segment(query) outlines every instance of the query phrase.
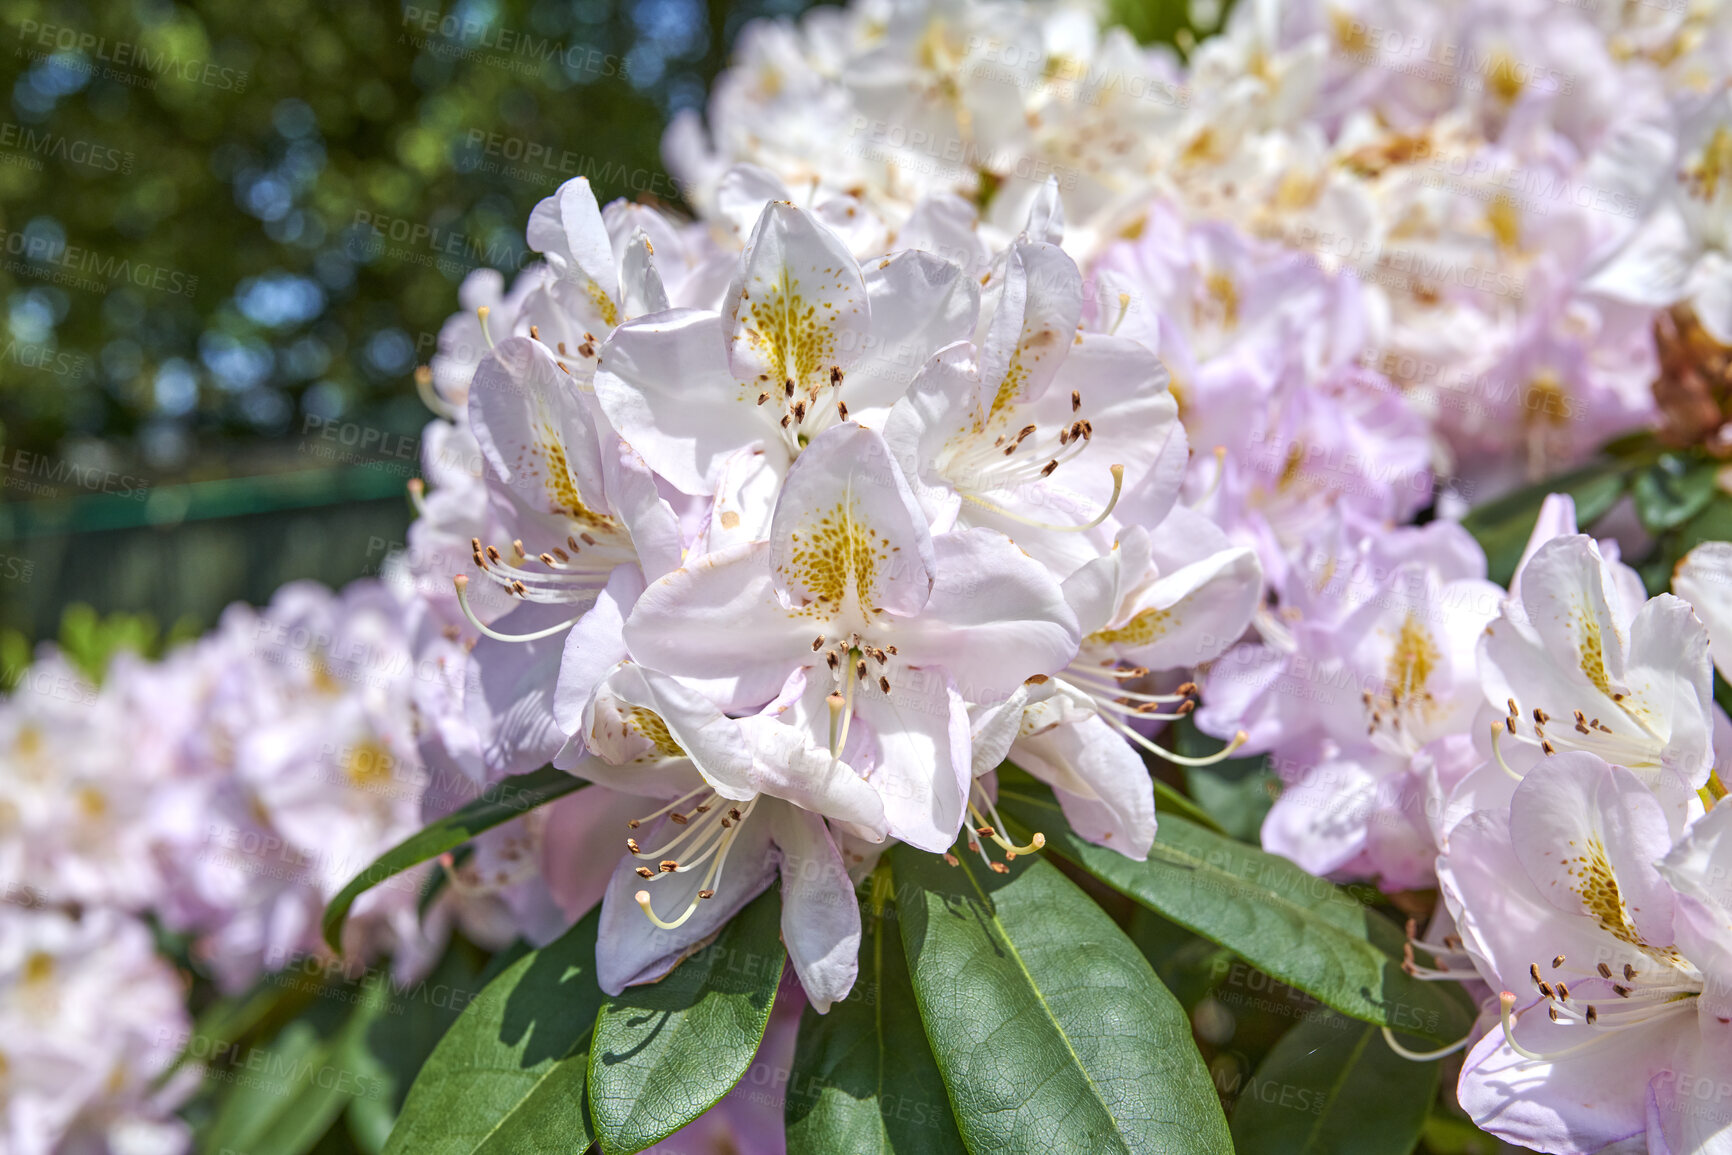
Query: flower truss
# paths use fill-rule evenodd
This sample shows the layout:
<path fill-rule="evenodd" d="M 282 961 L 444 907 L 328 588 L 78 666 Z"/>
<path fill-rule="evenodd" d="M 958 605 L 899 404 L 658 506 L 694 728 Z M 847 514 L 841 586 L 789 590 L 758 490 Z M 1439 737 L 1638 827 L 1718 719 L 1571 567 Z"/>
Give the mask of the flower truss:
<path fill-rule="evenodd" d="M 1072 0 L 859 0 L 745 28 L 703 114 L 681 113 L 662 143 L 694 216 L 564 183 L 528 214 L 529 268 L 471 274 L 416 386 L 431 410 L 407 543 L 382 576 L 334 593 L 297 583 L 156 663 L 120 656 L 96 684 L 48 649 L 1 706 L 0 1124 L 19 1151 L 238 1149 L 281 1134 L 378 1151 L 604 1150 L 1289 1150 L 1300 1127 L 1325 1151 L 1369 1135 L 1391 1150 L 1463 1150 L 1475 1127 L 1538 1152 L 1732 1152 L 1732 809 L 1732 695 L 1732 6 L 1239 0 L 1215 34 L 1148 48 Z M 315 1057 L 294 1094 L 260 1096 L 245 1071 Z"/>

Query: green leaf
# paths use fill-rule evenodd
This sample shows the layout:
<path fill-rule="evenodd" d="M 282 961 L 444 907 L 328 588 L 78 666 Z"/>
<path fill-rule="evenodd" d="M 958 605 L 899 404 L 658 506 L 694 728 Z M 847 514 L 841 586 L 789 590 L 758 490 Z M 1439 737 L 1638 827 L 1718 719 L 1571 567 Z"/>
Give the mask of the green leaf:
<path fill-rule="evenodd" d="M 592 1027 L 604 997 L 594 978 L 599 911 L 593 911 L 552 944 L 519 957 L 473 999 L 435 1047 L 411 1087 L 398 1122 L 385 1148 L 386 1155 L 544 1155 L 583 1150 L 593 1137 L 583 1099 Z"/>
<path fill-rule="evenodd" d="M 713 944 L 695 953 L 659 982 L 627 988 L 619 997 L 607 1000 L 597 1017 L 589 1064 L 589 1092 L 592 1117 L 605 1155 L 641 1151 L 687 1124 L 722 1098 L 747 1071 L 763 1037 L 783 970 L 785 951 L 779 938 L 780 904 L 774 889 L 757 898 L 732 919 Z"/>
<path fill-rule="evenodd" d="M 426 1059 L 476 993 L 485 985 L 482 979 L 485 956 L 462 940 L 455 940 L 431 973 L 413 986 L 400 989 L 380 984 L 381 989 L 372 997 L 383 999 L 379 1014 L 356 1041 L 357 1065 L 379 1089 L 379 1094 L 358 1096 L 350 1101 L 346 1114 L 349 1133 L 361 1149 L 374 1155 L 382 1151 L 401 1111 L 408 1092 Z"/>
<path fill-rule="evenodd" d="M 1183 1010 L 1111 918 L 1041 856 L 1022 856 L 1001 876 L 965 856 L 957 868 L 903 844 L 891 851 L 903 940 L 918 1006 L 964 1139 L 972 1152 L 1230 1152 L 1226 1123 Z"/>
<path fill-rule="evenodd" d="M 965 1151 L 921 1024 L 898 931 L 888 869 L 882 864 L 873 875 L 872 903 L 865 913 L 857 982 L 847 998 L 822 1016 L 809 1006 L 802 1016 L 786 1101 L 787 1147 L 790 1155 L 829 1155 L 834 1152 L 886 1155 L 960 1155 Z"/>
<path fill-rule="evenodd" d="M 1237 1095 L 1231 1130 L 1237 1152 L 1247 1155 L 1408 1155 L 1417 1143 L 1437 1091 L 1439 1063 L 1406 1061 L 1388 1048 L 1379 1027 L 1318 1010 L 1283 1036 Z"/>
<path fill-rule="evenodd" d="M 1274 779 L 1267 756 L 1230 759 L 1204 767 L 1188 767 L 1184 770 L 1186 785 L 1198 808 L 1208 815 L 1208 821 L 1199 824 L 1242 840 L 1257 841 L 1263 820 L 1274 802 L 1270 786 Z M 1192 718 L 1188 716 L 1174 723 L 1172 730 L 1176 752 L 1192 757 L 1213 755 L 1223 743 L 1200 733 Z M 1157 796 L 1157 812 L 1163 815 L 1174 811 Z M 1181 810 L 1178 815 L 1197 822 L 1195 815 Z"/>
<path fill-rule="evenodd" d="M 529 774 L 509 777 L 488 787 L 481 797 L 431 824 L 388 851 L 348 883 L 327 906 L 323 920 L 324 940 L 340 953 L 342 929 L 350 908 L 359 896 L 379 883 L 420 863 L 457 847 L 477 835 L 584 786 L 583 780 L 549 766 Z"/>
<path fill-rule="evenodd" d="M 1023 839 L 1034 829 L 1045 833 L 1048 851 L 1071 861 L 1115 890 L 1232 951 L 1265 972 L 1349 1016 L 1441 1042 L 1452 1042 L 1467 1032 L 1472 1016 L 1466 1003 L 1437 984 L 1423 982 L 1402 972 L 1399 957 L 1405 935 L 1394 923 L 1327 881 L 1313 876 L 1286 860 L 1212 833 L 1173 815 L 1163 815 L 1146 863 L 1083 841 L 1071 832 L 1056 801 L 1043 789 L 1017 785 L 1000 789 L 999 808 Z"/>
<path fill-rule="evenodd" d="M 245 1050 L 220 1076 L 233 1089 L 222 1098 L 211 1126 L 201 1138 L 201 1148 L 212 1152 L 231 1149 L 254 1155 L 301 1155 L 319 1141 L 352 1097 L 378 1093 L 356 1055 L 356 1041 L 378 1014 L 378 1004 L 365 999 L 356 1007 L 329 998 L 286 1026 L 268 1045 Z"/>
<path fill-rule="evenodd" d="M 1694 458 L 1677 454 L 1667 454 L 1635 476 L 1631 486 L 1631 493 L 1637 514 L 1645 527 L 1654 532 L 1661 532 L 1681 525 L 1701 512 L 1715 494 L 1718 463 L 1706 458 Z"/>
<path fill-rule="evenodd" d="M 1461 522 L 1485 548 L 1489 579 L 1507 586 L 1535 524 L 1541 504 L 1550 493 L 1569 493 L 1575 501 L 1578 524 L 1584 528 L 1606 513 L 1625 492 L 1628 471 L 1636 467 L 1637 461 L 1614 458 L 1602 459 L 1574 471 L 1530 485 L 1473 508 Z"/>

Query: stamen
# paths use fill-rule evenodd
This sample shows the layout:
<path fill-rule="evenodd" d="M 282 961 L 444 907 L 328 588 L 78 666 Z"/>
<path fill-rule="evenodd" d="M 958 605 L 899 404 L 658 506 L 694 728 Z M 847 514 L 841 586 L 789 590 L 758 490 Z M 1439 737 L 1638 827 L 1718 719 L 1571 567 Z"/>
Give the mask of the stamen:
<path fill-rule="evenodd" d="M 1518 782 L 1524 781 L 1522 775 L 1513 770 L 1504 758 L 1501 752 L 1500 740 L 1506 726 L 1500 721 L 1494 721 L 1491 725 L 1491 742 L 1495 760 L 1507 775 Z"/>
<path fill-rule="evenodd" d="M 1385 1026 L 1381 1028 L 1385 1042 L 1392 1051 L 1404 1059 L 1417 1062 L 1430 1062 L 1450 1055 L 1466 1047 L 1471 1037 L 1471 1034 L 1443 1048 L 1427 1052 L 1415 1052 L 1398 1043 L 1389 1027 Z"/>
<path fill-rule="evenodd" d="M 468 575 L 455 575 L 454 583 L 460 608 L 467 619 L 484 636 L 505 642 L 522 643 L 534 641 L 567 631 L 582 618 L 582 614 L 569 620 L 541 630 L 521 635 L 508 635 L 492 629 L 480 621 L 472 611 L 467 598 Z"/>
<path fill-rule="evenodd" d="M 1083 532 L 1099 526 L 1111 515 L 1119 500 L 1122 492 L 1124 469 L 1123 464 L 1115 464 L 1109 467 L 1114 480 L 1112 495 L 1101 512 L 1088 522 L 1080 525 L 1063 525 L 1031 519 L 988 501 L 970 492 L 961 494 L 965 499 L 994 513 L 1033 528 L 1057 532 Z M 1048 475 L 1056 465 L 1056 461 L 1043 471 L 1043 476 Z"/>
<path fill-rule="evenodd" d="M 492 350 L 496 348 L 495 342 L 491 334 L 488 322 L 490 314 L 490 308 L 484 305 L 477 308 L 477 314 L 482 332 L 489 349 Z"/>

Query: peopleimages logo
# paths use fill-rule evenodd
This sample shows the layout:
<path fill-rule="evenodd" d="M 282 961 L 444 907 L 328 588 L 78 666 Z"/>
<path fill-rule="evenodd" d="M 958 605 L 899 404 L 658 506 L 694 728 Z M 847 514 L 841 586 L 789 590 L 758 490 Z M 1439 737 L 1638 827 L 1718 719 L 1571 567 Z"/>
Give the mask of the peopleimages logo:
<path fill-rule="evenodd" d="M 134 153 L 84 140 L 78 140 L 44 129 L 35 129 L 8 121 L 0 123 L 0 147 L 105 172 L 129 174 L 133 171 Z"/>
<path fill-rule="evenodd" d="M 27 274 L 36 271 L 35 266 L 50 273 L 57 280 L 69 278 L 73 287 L 100 290 L 102 280 L 112 285 L 123 284 L 189 297 L 196 293 L 198 278 L 176 269 L 105 254 L 53 238 L 0 231 L 0 257 L 22 258 L 26 265 L 7 259 L 4 265 L 13 271 Z M 98 280 L 80 280 L 87 275 Z"/>
<path fill-rule="evenodd" d="M 41 49 L 62 53 L 76 53 L 86 58 L 84 62 L 63 61 L 61 67 L 95 72 L 97 65 L 112 65 L 119 68 L 172 77 L 238 93 L 245 92 L 249 79 L 248 72 L 197 59 L 183 59 L 170 52 L 127 40 L 113 40 L 61 25 L 25 20 L 19 23 L 19 39 Z"/>

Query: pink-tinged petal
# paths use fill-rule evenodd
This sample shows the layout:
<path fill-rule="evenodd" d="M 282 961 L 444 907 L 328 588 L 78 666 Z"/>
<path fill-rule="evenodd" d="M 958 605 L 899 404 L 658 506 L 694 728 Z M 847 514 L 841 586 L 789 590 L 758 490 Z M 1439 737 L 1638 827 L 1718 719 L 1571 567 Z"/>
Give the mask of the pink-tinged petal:
<path fill-rule="evenodd" d="M 1244 633 L 1262 597 L 1262 571 L 1254 551 L 1244 547 L 1224 551 L 1184 567 L 1155 581 L 1134 600 L 1124 621 L 1087 637 L 1085 643 L 1111 646 L 1128 660 L 1155 670 L 1190 668 L 1215 658 Z"/>
<path fill-rule="evenodd" d="M 1126 740 L 1097 716 L 1046 727 L 1039 727 L 1038 707 L 1030 709 L 1027 725 L 1040 728 L 1018 739 L 1010 752 L 1013 762 L 1052 787 L 1073 830 L 1089 841 L 1116 850 L 1137 861 L 1144 861 L 1156 833 L 1156 810 L 1148 768 Z"/>
<path fill-rule="evenodd" d="M 474 681 L 465 697 L 465 711 L 480 740 L 483 763 L 496 775 L 522 774 L 545 765 L 565 745 L 566 735 L 554 714 L 554 698 L 565 645 L 563 633 L 525 643 L 505 642 L 482 636 L 471 653 Z M 572 618 L 572 605 L 525 603 L 496 621 L 495 628 L 504 634 L 529 634 Z"/>
<path fill-rule="evenodd" d="M 816 744 L 803 727 L 786 724 L 771 717 L 760 715 L 739 720 L 741 731 L 753 752 L 750 782 L 754 789 L 819 815 L 851 824 L 855 828 L 882 838 L 887 830 L 884 805 L 877 792 L 846 762 L 832 756 L 829 750 Z"/>
<path fill-rule="evenodd" d="M 553 899 L 571 922 L 581 918 L 601 899 L 622 852 L 630 829 L 627 823 L 656 808 L 641 797 L 592 786 L 561 798 L 546 808 L 540 848 L 540 870 Z"/>
<path fill-rule="evenodd" d="M 637 809 L 627 818 L 637 818 L 658 808 L 654 800 L 665 802 L 684 795 L 703 783 L 688 759 L 682 758 L 658 758 L 653 755 L 638 759 L 611 759 L 598 754 L 587 754 L 559 767 L 610 792 L 636 799 Z M 626 724 L 617 710 L 618 699 L 606 698 L 597 703 L 596 718 L 598 744 L 616 745 Z M 610 865 L 617 845 L 606 860 Z"/>
<path fill-rule="evenodd" d="M 1608 1145 L 1643 1133 L 1646 1121 L 1647 1075 L 1666 1066 L 1673 1056 L 1675 1023 L 1662 1022 L 1633 1028 L 1567 1059 L 1552 1063 L 1535 1062 L 1519 1055 L 1508 1046 L 1500 1027 L 1491 1030 L 1468 1052 L 1458 1087 L 1459 1101 L 1476 1125 L 1505 1140 L 1537 1150 L 1572 1155 L 1602 1152 Z M 1521 1015 L 1512 1032 L 1524 1047 L 1537 1052 L 1558 1051 L 1583 1042 L 1580 1024 L 1552 1024 L 1542 1007 L 1534 1006 Z"/>
<path fill-rule="evenodd" d="M 861 931 L 859 902 L 841 857 L 821 817 L 795 806 L 764 802 L 775 842 L 781 848 L 782 937 L 805 992 L 819 1014 L 826 1013 L 833 1002 L 845 998 L 855 982 Z"/>
<path fill-rule="evenodd" d="M 864 284 L 870 302 L 871 330 L 860 357 L 844 376 L 843 397 L 853 418 L 875 427 L 882 426 L 884 412 L 901 397 L 920 368 L 940 349 L 970 337 L 979 307 L 979 287 L 957 264 L 929 252 L 906 251 L 870 262 L 864 270 Z"/>
<path fill-rule="evenodd" d="M 1107 627 L 1133 592 L 1149 575 L 1151 556 L 1151 541 L 1148 532 L 1138 525 L 1121 531 L 1112 549 L 1082 566 L 1064 580 L 1061 587 L 1067 602 L 1077 617 L 1080 631 L 1086 636 Z"/>
<path fill-rule="evenodd" d="M 1732 542 L 1705 542 L 1692 550 L 1675 569 L 1672 584 L 1673 592 L 1690 603 L 1706 628 L 1715 665 L 1723 678 L 1732 681 Z"/>
<path fill-rule="evenodd" d="M 1724 1049 L 1704 1045 L 1694 1049 L 1681 1048 L 1688 1057 L 1682 1057 L 1674 1068 L 1659 1071 L 1649 1080 L 1646 1121 L 1646 1145 L 1638 1149 L 1644 1155 L 1732 1155 L 1732 1081 L 1726 1077 L 1731 1057 Z"/>
<path fill-rule="evenodd" d="M 1025 686 L 1016 688 L 1003 702 L 971 705 L 969 709 L 971 732 L 971 773 L 976 777 L 996 770 L 1009 754 L 1011 747 L 1021 732 L 1023 715 L 1028 703 L 1029 689 Z"/>
<path fill-rule="evenodd" d="M 788 473 L 773 516 L 769 552 L 778 590 L 794 609 L 810 606 L 824 614 L 880 610 L 899 615 L 918 614 L 928 601 L 935 567 L 932 539 L 901 472 L 880 434 L 849 422 L 827 430 L 812 441 Z"/>
<path fill-rule="evenodd" d="M 957 516 L 961 500 L 954 485 L 968 483 L 966 478 L 949 478 L 937 468 L 944 450 L 951 439 L 964 435 L 975 417 L 984 418 L 984 401 L 980 400 L 981 385 L 975 365 L 973 345 L 960 341 L 936 352 L 918 372 L 899 401 L 891 409 L 884 421 L 884 438 L 901 468 L 930 524 L 940 531 L 950 528 Z"/>
<path fill-rule="evenodd" d="M 575 281 L 590 295 L 597 316 L 610 327 L 620 322 L 615 294 L 618 280 L 613 248 L 596 199 L 586 177 L 578 177 L 566 182 L 551 196 L 539 202 L 530 215 L 526 235 L 529 247 L 546 255 L 550 266 L 564 279 Z"/>
<path fill-rule="evenodd" d="M 1675 935 L 1680 952 L 1709 977 L 1700 999 L 1704 1031 L 1714 1020 L 1723 1025 L 1732 1019 L 1732 806 L 1717 805 L 1693 825 L 1686 835 L 1658 864 L 1658 870 L 1675 891 Z"/>
<path fill-rule="evenodd" d="M 1365 851 L 1368 819 L 1376 806 L 1379 778 L 1357 759 L 1339 758 L 1318 764 L 1282 791 L 1262 823 L 1261 840 L 1264 849 L 1293 861 L 1314 874 L 1326 876 L 1346 867 Z"/>
<path fill-rule="evenodd" d="M 983 307 L 993 310 L 980 341 L 981 376 L 995 391 L 988 410 L 993 414 L 1011 403 L 1032 400 L 1044 394 L 1057 372 L 1073 341 L 1082 311 L 1081 277 L 1073 260 L 1054 245 L 1021 242 L 1010 249 L 1002 276 L 990 286 Z"/>
<path fill-rule="evenodd" d="M 736 801 L 746 801 L 755 795 L 752 744 L 738 721 L 723 714 L 712 702 L 668 676 L 629 663 L 619 668 L 608 680 L 606 689 L 624 702 L 659 716 L 666 733 L 710 786 L 723 796 Z M 675 756 L 675 751 L 663 749 L 662 756 Z"/>
<path fill-rule="evenodd" d="M 658 980 L 692 952 L 695 946 L 719 932 L 740 909 L 769 886 L 777 871 L 777 857 L 771 841 L 771 824 L 755 812 L 739 825 L 712 899 L 697 898 L 704 885 L 706 867 L 644 879 L 635 872 L 642 863 L 631 855 L 621 856 L 603 897 L 597 949 L 597 982 L 607 994 L 617 995 L 627 986 Z M 647 891 L 657 916 L 670 922 L 680 917 L 693 902 L 698 903 L 691 917 L 673 931 L 655 927 L 635 900 L 638 891 Z M 664 844 L 678 828 L 665 821 L 635 835 L 646 848 Z"/>
<path fill-rule="evenodd" d="M 554 716 L 562 733 L 579 736 L 584 727 L 584 713 L 596 688 L 612 669 L 628 656 L 623 635 L 625 617 L 645 588 L 643 576 L 634 566 L 619 566 L 612 572 L 606 587 L 591 607 L 565 636 L 553 703 Z"/>
<path fill-rule="evenodd" d="M 965 818 L 967 794 L 972 780 L 969 721 L 965 704 L 949 679 L 937 671 L 898 670 L 890 695 L 883 695 L 875 684 L 859 682 L 855 695 L 856 727 L 864 726 L 876 744 L 875 761 L 866 778 L 882 799 L 889 834 L 924 850 L 942 854 L 955 840 Z"/>
<path fill-rule="evenodd" d="M 769 565 L 770 545 L 755 543 L 700 557 L 652 584 L 641 596 L 624 625 L 624 637 L 632 657 L 646 667 L 679 677 L 706 680 L 704 692 L 726 710 L 754 708 L 776 696 L 795 667 L 811 662 L 814 628 L 808 618 L 788 612 L 777 599 Z"/>
<path fill-rule="evenodd" d="M 794 398 L 804 398 L 810 407 L 833 403 L 834 372 L 847 370 L 859 357 L 871 327 L 866 292 L 858 265 L 842 240 L 808 214 L 783 201 L 766 204 L 741 259 L 741 272 L 722 305 L 722 329 L 735 379 L 779 395 L 791 384 Z"/>
<path fill-rule="evenodd" d="M 1558 538 L 1541 546 L 1527 564 L 1522 580 L 1523 608 L 1528 624 L 1543 641 L 1554 662 L 1569 662 L 1572 677 L 1579 676 L 1608 697 L 1621 690 L 1624 671 L 1624 643 L 1606 596 L 1601 557 L 1592 540 L 1582 535 Z"/>
<path fill-rule="evenodd" d="M 779 440 L 768 438 L 774 426 L 761 418 L 753 402 L 759 390 L 742 386 L 729 367 L 719 315 L 692 309 L 677 309 L 632 321 L 616 330 L 601 350 L 594 384 L 597 401 L 615 429 L 655 471 L 684 493 L 711 494 L 722 460 L 741 449 L 768 442 L 767 451 L 784 452 Z"/>
<path fill-rule="evenodd" d="M 1541 996 L 1531 980 L 1530 967 L 1539 964 L 1543 977 L 1565 981 L 1572 989 L 1591 979 L 1597 981 L 1596 964 L 1603 961 L 1615 970 L 1627 962 L 1641 970 L 1653 963 L 1640 949 L 1606 933 L 1595 919 L 1558 909 L 1534 888 L 1512 842 L 1508 814 L 1480 810 L 1457 824 L 1450 833 L 1448 848 L 1437 861 L 1438 883 L 1468 952 L 1489 986 L 1516 992 L 1523 1005 Z M 1559 968 L 1550 965 L 1559 954 L 1566 960 Z"/>
<path fill-rule="evenodd" d="M 605 486 L 596 424 L 576 386 L 537 341 L 514 337 L 500 342 L 478 367 L 469 395 L 469 421 L 494 478 L 527 508 L 589 524 L 608 516 L 601 497 Z"/>
<path fill-rule="evenodd" d="M 1552 493 L 1543 500 L 1536 522 L 1510 582 L 1508 593 L 1511 601 L 1519 604 L 1521 599 L 1521 580 L 1526 566 L 1540 547 L 1559 537 L 1580 535 L 1573 497 L 1566 493 Z"/>
<path fill-rule="evenodd" d="M 621 264 L 620 286 L 622 299 L 622 320 L 666 311 L 670 306 L 666 291 L 655 267 L 650 237 L 641 230 L 634 234 L 626 246 Z"/>
<path fill-rule="evenodd" d="M 1713 763 L 1713 675 L 1709 652 L 1709 634 L 1687 601 L 1668 593 L 1646 601 L 1632 623 L 1625 679 L 1629 695 L 1620 705 L 1634 720 L 1657 733 L 1665 743 L 1665 765 L 1679 773 L 1693 790 L 1704 786 Z"/>
<path fill-rule="evenodd" d="M 943 668 L 955 680 L 966 701 L 993 702 L 1008 696 L 1030 676 L 1056 673 L 1076 656 L 1079 637 L 1076 620 L 1058 584 L 1045 569 L 995 530 L 973 529 L 941 535 L 934 540 L 938 574 L 923 614 L 896 625 L 900 656 L 911 665 Z"/>
<path fill-rule="evenodd" d="M 1669 824 L 1662 805 L 1634 773 L 1585 753 L 1562 753 L 1538 763 L 1515 791 L 1510 810 L 1510 836 L 1516 852 L 1536 890 L 1560 911 L 1595 919 L 1612 937 L 1662 948 L 1672 945 L 1672 892 L 1653 864 L 1671 848 Z"/>

